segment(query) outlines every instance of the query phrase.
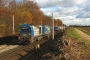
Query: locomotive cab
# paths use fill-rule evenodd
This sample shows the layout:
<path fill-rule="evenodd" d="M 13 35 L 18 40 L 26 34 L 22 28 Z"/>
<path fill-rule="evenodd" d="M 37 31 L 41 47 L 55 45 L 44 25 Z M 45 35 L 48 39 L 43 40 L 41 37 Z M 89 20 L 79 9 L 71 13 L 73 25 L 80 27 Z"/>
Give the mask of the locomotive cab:
<path fill-rule="evenodd" d="M 22 24 L 20 27 L 20 34 L 19 32 L 20 43 L 29 43 L 30 42 L 31 32 L 31 27 L 27 24 Z"/>
<path fill-rule="evenodd" d="M 31 29 L 29 28 L 21 28 L 20 34 L 20 38 L 30 38 L 31 36 Z"/>
<path fill-rule="evenodd" d="M 43 26 L 42 29 L 43 38 L 45 39 L 49 39 L 51 35 L 51 27 L 49 26 Z"/>

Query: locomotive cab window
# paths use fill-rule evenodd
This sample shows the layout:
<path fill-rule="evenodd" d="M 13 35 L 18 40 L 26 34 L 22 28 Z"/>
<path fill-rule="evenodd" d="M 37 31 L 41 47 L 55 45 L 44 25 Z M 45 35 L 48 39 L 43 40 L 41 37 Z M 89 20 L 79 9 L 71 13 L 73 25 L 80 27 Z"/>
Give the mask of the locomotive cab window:
<path fill-rule="evenodd" d="M 29 31 L 29 29 L 27 28 L 22 28 L 21 31 Z"/>

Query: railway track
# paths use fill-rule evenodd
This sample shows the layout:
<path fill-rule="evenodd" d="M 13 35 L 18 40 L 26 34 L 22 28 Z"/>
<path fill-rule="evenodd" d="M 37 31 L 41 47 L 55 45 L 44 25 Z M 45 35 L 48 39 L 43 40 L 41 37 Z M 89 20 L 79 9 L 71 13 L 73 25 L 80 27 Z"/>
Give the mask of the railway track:
<path fill-rule="evenodd" d="M 18 45 L 13 45 L 15 46 L 9 45 L 10 46 L 6 45 L 2 45 L 4 46 L 0 46 L 0 53 L 3 53 L 4 52 L 12 49 L 18 47 Z"/>
<path fill-rule="evenodd" d="M 48 41 L 46 40 L 41 40 L 37 42 L 35 42 L 31 44 L 24 46 L 22 46 L 22 45 L 12 49 L 10 49 L 4 52 L 0 53 L 0 60 L 26 60 L 30 59 L 31 60 L 40 59 L 40 57 L 46 53 L 50 52 L 50 48 L 53 44 L 53 42 L 56 42 L 54 41 L 58 39 L 59 36 L 60 38 L 61 34 L 58 35 L 56 35 L 55 38 L 56 39 L 54 40 L 50 39 Z M 40 48 L 36 47 L 39 46 L 40 46 Z"/>
<path fill-rule="evenodd" d="M 45 59 L 42 59 L 42 58 L 45 58 L 43 57 L 45 54 L 53 52 L 55 55 L 59 55 L 60 54 L 62 57 L 59 58 L 60 60 L 66 60 L 65 54 L 64 54 L 64 51 L 63 51 L 63 45 L 62 44 L 63 42 L 61 40 L 63 40 L 60 38 L 60 34 L 55 36 L 55 40 L 53 40 L 51 39 L 47 42 L 45 44 L 42 45 L 40 49 L 37 50 L 36 52 L 34 51 L 31 53 L 30 51 L 26 56 L 22 57 L 20 60 L 45 60 Z M 59 50 L 59 51 L 56 51 L 56 50 Z M 57 45 L 59 45 L 59 47 Z M 58 47 L 58 48 L 57 48 Z M 46 60 L 47 60 L 47 59 Z"/>
<path fill-rule="evenodd" d="M 0 60 L 11 60 L 9 59 L 13 60 L 17 60 L 25 55 L 30 51 L 33 50 L 34 46 L 37 44 L 42 44 L 47 40 L 42 40 L 37 42 L 24 46 L 19 46 L 15 48 L 7 50 L 7 51 L 0 53 Z"/>

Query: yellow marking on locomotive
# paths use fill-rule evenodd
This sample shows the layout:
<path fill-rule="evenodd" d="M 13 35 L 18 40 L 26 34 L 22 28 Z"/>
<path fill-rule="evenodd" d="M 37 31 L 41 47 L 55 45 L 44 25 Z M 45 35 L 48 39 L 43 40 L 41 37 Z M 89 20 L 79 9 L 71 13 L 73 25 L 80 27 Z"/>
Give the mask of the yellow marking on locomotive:
<path fill-rule="evenodd" d="M 47 27 L 47 30 L 50 31 L 50 29 L 51 28 Z"/>

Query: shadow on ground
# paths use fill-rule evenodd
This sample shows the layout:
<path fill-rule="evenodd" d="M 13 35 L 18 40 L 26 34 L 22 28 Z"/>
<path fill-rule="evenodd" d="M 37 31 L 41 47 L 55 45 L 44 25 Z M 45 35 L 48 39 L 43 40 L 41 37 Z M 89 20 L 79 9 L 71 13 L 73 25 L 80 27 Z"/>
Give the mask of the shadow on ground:
<path fill-rule="evenodd" d="M 1 37 L 0 40 L 0 45 L 4 44 L 9 45 L 17 45 L 18 40 L 18 36 L 14 35 L 13 36 L 9 36 Z"/>

